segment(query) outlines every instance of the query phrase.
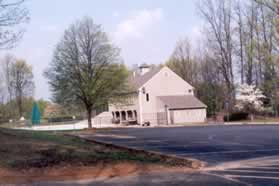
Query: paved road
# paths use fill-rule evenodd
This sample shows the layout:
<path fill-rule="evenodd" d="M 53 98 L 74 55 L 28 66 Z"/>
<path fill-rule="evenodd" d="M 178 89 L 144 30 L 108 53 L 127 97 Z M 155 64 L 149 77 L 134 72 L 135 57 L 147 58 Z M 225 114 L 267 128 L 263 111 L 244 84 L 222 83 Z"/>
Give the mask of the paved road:
<path fill-rule="evenodd" d="M 201 160 L 207 163 L 207 167 L 195 175 L 191 175 L 194 181 L 186 185 L 202 185 L 200 177 L 205 179 L 210 182 L 216 183 L 210 185 L 226 185 L 229 181 L 229 185 L 237 185 L 241 184 L 248 185 L 279 185 L 279 126 L 219 126 L 197 127 L 171 128 L 155 128 L 133 129 L 116 129 L 99 131 L 96 135 L 83 136 L 85 137 L 109 143 L 140 149 L 150 150 L 185 157 L 189 157 Z M 186 179 L 190 175 L 184 175 Z M 117 181 L 110 183 L 117 184 Z M 156 179 L 156 175 L 152 178 Z M 108 183 L 103 185 L 109 185 Z"/>

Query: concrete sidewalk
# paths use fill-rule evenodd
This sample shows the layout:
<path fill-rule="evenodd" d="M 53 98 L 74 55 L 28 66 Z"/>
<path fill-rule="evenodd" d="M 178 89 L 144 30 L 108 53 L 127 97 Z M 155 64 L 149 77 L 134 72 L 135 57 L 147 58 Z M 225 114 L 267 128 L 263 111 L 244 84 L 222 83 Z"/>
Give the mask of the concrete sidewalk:
<path fill-rule="evenodd" d="M 61 124 L 57 125 L 53 124 L 45 125 L 39 126 L 41 125 L 34 126 L 16 127 L 14 129 L 24 130 L 41 131 L 63 131 L 80 130 L 87 129 L 88 127 L 88 121 L 86 120 L 85 120 L 72 124 Z M 93 120 L 93 128 L 101 129 L 104 128 L 146 128 L 139 125 L 128 126 L 113 124 L 94 124 Z"/>
<path fill-rule="evenodd" d="M 39 126 L 41 125 L 26 127 L 16 127 L 15 129 L 25 130 L 42 131 L 65 131 L 76 130 L 80 130 L 87 129 L 88 127 L 88 121 L 86 120 L 85 120 L 72 124 L 64 124 L 54 125 L 56 124 L 45 125 Z M 97 125 L 93 123 L 93 127 L 96 128 L 114 128 L 117 126 L 112 124 L 107 124 Z"/>
<path fill-rule="evenodd" d="M 172 125 L 155 125 L 147 127 L 146 126 L 136 125 L 132 125 L 124 126 L 126 125 L 106 124 L 94 124 L 94 121 L 93 123 L 93 128 L 101 129 L 104 128 L 114 128 L 112 129 L 119 128 L 167 128 L 188 127 L 202 127 L 215 126 L 219 126 L 248 125 L 279 125 L 279 122 L 229 122 L 221 123 L 216 122 L 188 124 Z M 86 129 L 88 128 L 88 124 L 87 120 L 83 120 L 74 124 L 56 125 L 50 125 L 39 126 L 21 127 L 17 127 L 13 129 L 16 129 L 24 130 L 43 131 L 60 131 L 81 130 Z"/>

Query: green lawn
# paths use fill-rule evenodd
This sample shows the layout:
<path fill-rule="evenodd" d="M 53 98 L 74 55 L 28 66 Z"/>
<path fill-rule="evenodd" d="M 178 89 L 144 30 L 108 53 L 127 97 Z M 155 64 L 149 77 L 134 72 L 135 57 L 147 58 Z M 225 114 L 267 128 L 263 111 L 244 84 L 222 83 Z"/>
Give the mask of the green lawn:
<path fill-rule="evenodd" d="M 74 165 L 80 165 L 84 166 L 97 164 L 101 162 L 106 163 L 115 163 L 123 161 L 139 162 L 144 163 L 160 163 L 160 159 L 155 157 L 151 157 L 144 154 L 136 153 L 132 153 L 127 151 L 114 148 L 110 148 L 98 144 L 86 142 L 77 138 L 63 135 L 63 133 L 40 132 L 36 132 L 13 130 L 0 128 L 0 139 L 1 143 L 0 148 L 0 168 L 19 169 L 42 168 L 60 165 L 65 165 L 69 164 Z"/>

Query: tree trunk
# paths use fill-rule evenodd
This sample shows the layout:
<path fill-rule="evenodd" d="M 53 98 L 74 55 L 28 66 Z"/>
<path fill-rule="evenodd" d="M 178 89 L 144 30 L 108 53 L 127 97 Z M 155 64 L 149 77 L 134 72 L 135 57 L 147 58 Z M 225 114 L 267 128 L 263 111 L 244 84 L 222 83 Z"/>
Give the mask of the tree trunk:
<path fill-rule="evenodd" d="M 93 128 L 92 125 L 92 109 L 90 108 L 87 109 L 88 115 L 88 128 L 91 128 L 89 129 Z"/>
<path fill-rule="evenodd" d="M 22 105 L 22 101 L 20 99 L 19 106 L 19 112 L 20 118 L 23 117 L 23 112 Z"/>
<path fill-rule="evenodd" d="M 23 97 L 19 96 L 17 98 L 17 103 L 19 115 L 20 118 L 23 117 L 23 113 L 22 102 L 22 98 Z"/>

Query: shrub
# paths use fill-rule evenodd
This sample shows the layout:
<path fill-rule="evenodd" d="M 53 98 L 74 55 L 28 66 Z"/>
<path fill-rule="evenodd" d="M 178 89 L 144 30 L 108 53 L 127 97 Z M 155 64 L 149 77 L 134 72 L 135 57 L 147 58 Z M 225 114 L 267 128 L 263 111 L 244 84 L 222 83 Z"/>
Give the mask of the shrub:
<path fill-rule="evenodd" d="M 234 121 L 247 120 L 249 118 L 249 114 L 245 112 L 235 112 L 237 113 L 232 113 L 228 115 L 225 115 L 224 117 L 224 121 Z"/>
<path fill-rule="evenodd" d="M 74 120 L 72 116 L 60 116 L 58 117 L 48 118 L 47 121 L 48 119 L 48 123 L 53 123 L 64 122 L 68 122 L 77 120 L 81 120 L 84 118 L 80 116 L 75 117 L 77 118 L 75 119 Z"/>
<path fill-rule="evenodd" d="M 10 123 L 9 122 L 9 120 L 8 119 L 0 118 L 0 124 Z"/>

